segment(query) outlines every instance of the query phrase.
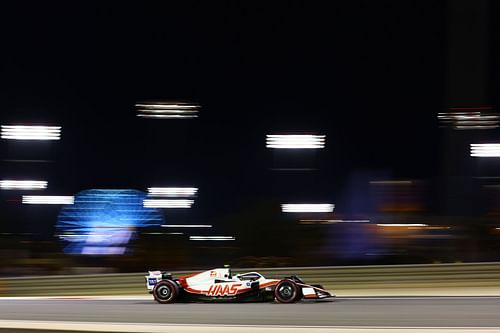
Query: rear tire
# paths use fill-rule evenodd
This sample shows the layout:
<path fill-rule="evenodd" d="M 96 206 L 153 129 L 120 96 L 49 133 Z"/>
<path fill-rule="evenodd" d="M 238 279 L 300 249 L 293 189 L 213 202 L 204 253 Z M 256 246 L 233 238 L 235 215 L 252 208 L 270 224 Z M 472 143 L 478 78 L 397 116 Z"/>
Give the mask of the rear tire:
<path fill-rule="evenodd" d="M 156 284 L 153 290 L 153 294 L 154 298 L 158 303 L 165 304 L 174 302 L 176 300 L 179 293 L 179 288 L 177 284 L 171 280 L 162 280 Z"/>
<path fill-rule="evenodd" d="M 277 284 L 274 291 L 274 295 L 276 299 L 279 303 L 294 303 L 300 300 L 301 296 L 301 292 L 299 287 L 294 281 L 290 280 L 283 280 Z"/>

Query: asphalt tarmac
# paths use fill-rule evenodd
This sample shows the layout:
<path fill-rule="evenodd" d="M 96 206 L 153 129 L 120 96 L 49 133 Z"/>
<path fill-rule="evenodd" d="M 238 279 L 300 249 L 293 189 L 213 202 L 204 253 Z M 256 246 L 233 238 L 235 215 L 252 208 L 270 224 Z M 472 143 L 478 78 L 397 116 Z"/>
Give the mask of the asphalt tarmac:
<path fill-rule="evenodd" d="M 0 320 L 87 322 L 140 323 L 162 324 L 225 325 L 319 326 L 370 327 L 500 327 L 500 297 L 381 297 L 377 298 L 337 298 L 333 301 L 313 302 L 302 302 L 295 304 L 259 303 L 223 304 L 185 303 L 162 305 L 150 300 L 125 299 L 115 300 L 69 299 L 0 299 Z"/>

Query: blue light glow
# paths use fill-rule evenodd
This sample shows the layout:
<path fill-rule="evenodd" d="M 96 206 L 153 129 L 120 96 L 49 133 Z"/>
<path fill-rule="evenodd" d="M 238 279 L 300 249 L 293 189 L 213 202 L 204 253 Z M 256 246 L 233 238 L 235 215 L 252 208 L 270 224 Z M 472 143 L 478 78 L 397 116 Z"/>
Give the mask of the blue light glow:
<path fill-rule="evenodd" d="M 146 193 L 136 190 L 92 189 L 80 192 L 75 197 L 73 205 L 64 206 L 59 213 L 57 228 L 58 236 L 69 244 L 64 249 L 65 253 L 94 255 L 99 254 L 125 254 L 127 243 L 134 237 L 135 229 L 140 227 L 157 226 L 164 224 L 164 218 L 160 209 L 143 207 L 143 200 L 147 197 Z"/>

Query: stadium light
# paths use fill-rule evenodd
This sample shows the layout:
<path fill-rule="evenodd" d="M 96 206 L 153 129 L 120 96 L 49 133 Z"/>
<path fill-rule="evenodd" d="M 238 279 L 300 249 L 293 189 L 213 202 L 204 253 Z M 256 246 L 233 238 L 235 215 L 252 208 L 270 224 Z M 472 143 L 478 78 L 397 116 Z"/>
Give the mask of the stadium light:
<path fill-rule="evenodd" d="M 196 225 L 195 224 L 191 225 L 176 225 L 170 224 L 168 225 L 161 225 L 161 227 L 174 228 L 211 228 L 214 226 L 210 225 L 204 225 L 200 224 Z"/>
<path fill-rule="evenodd" d="M 285 135 L 266 135 L 266 148 L 283 149 L 319 149 L 325 147 L 325 135 L 299 134 L 289 134 Z"/>
<path fill-rule="evenodd" d="M 236 237 L 232 236 L 190 236 L 189 239 L 191 241 L 234 241 Z"/>
<path fill-rule="evenodd" d="M 190 197 L 195 196 L 198 190 L 198 188 L 190 187 L 152 187 L 148 188 L 148 195 L 152 196 L 173 197 Z"/>
<path fill-rule="evenodd" d="M 197 118 L 200 107 L 198 104 L 194 104 L 177 102 L 140 102 L 135 104 L 137 112 L 137 116 L 145 118 L 170 119 L 180 119 Z"/>
<path fill-rule="evenodd" d="M 143 206 L 147 208 L 191 208 L 191 207 L 194 202 L 194 200 L 173 199 L 174 200 L 164 199 L 146 199 L 144 200 L 143 201 Z"/>
<path fill-rule="evenodd" d="M 470 156 L 475 157 L 500 157 L 500 144 L 496 143 L 488 143 L 484 144 L 471 144 L 470 147 Z"/>
<path fill-rule="evenodd" d="M 33 190 L 46 189 L 47 187 L 47 181 L 22 180 L 1 180 L 0 183 L 0 188 L 6 190 Z"/>
<path fill-rule="evenodd" d="M 61 126 L 57 126 L 19 125 L 1 125 L 1 139 L 24 140 L 60 140 Z"/>
<path fill-rule="evenodd" d="M 22 196 L 22 203 L 25 204 L 55 204 L 70 205 L 74 204 L 74 197 L 72 196 Z"/>
<path fill-rule="evenodd" d="M 333 212 L 335 205 L 333 204 L 281 204 L 282 212 L 292 213 L 313 212 Z"/>

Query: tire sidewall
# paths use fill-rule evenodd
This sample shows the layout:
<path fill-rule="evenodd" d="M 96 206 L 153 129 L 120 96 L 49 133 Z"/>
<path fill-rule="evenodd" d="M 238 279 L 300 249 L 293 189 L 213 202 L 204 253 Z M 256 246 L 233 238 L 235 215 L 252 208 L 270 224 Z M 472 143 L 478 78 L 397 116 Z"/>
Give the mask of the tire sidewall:
<path fill-rule="evenodd" d="M 174 281 L 166 280 L 162 280 L 156 284 L 153 290 L 153 294 L 154 298 L 158 303 L 165 304 L 174 302 L 178 295 L 178 288 Z M 169 297 L 165 298 L 161 297 L 159 297 L 159 291 L 164 287 L 165 287 L 169 289 L 170 293 Z"/>
<path fill-rule="evenodd" d="M 297 301 L 300 295 L 299 290 L 299 288 L 296 283 L 290 280 L 283 280 L 277 284 L 274 292 L 276 300 L 280 303 L 293 303 Z M 279 290 L 283 285 L 287 285 L 291 287 L 293 291 L 291 297 L 289 298 L 284 298 L 280 295 Z"/>

